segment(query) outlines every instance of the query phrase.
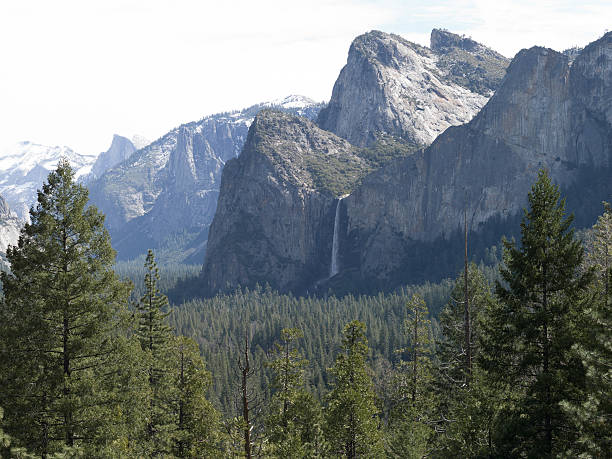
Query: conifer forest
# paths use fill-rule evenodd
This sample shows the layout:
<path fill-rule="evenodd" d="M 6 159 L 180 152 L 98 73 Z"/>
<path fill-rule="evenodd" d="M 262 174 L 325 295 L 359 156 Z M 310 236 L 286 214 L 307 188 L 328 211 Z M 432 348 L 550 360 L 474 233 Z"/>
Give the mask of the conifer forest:
<path fill-rule="evenodd" d="M 372 296 L 296 296 L 278 293 L 265 285 L 206 298 L 197 296 L 198 271 L 185 268 L 160 272 L 151 249 L 140 266 L 117 265 L 102 213 L 88 204 L 88 190 L 76 181 L 68 161 L 61 161 L 45 182 L 17 244 L 6 252 L 11 269 L 2 273 L 3 298 L 0 307 L 0 405 L 2 409 L 0 444 L 3 457 L 31 458 L 120 457 L 420 458 L 425 457 L 609 457 L 612 446 L 611 322 L 612 210 L 606 203 L 596 224 L 578 236 L 572 227 L 572 215 L 558 189 L 542 169 L 530 191 L 517 238 L 502 241 L 502 261 L 493 267 L 466 261 L 454 280 L 408 286 Z"/>

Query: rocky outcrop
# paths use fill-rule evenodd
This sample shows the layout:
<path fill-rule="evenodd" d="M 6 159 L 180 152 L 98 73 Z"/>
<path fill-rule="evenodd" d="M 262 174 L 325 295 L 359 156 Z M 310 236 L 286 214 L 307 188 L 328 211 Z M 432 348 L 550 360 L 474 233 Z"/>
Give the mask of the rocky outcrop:
<path fill-rule="evenodd" d="M 103 173 L 128 159 L 137 149 L 130 139 L 114 134 L 111 145 L 107 151 L 100 153 L 92 167 L 90 174 L 86 176 L 85 181 L 88 182 L 100 177 Z"/>
<path fill-rule="evenodd" d="M 156 249 L 161 261 L 183 261 L 198 263 L 203 262 L 209 228 L 216 209 L 222 169 L 227 161 L 238 156 L 244 144 L 249 126 L 257 112 L 268 107 L 277 107 L 288 112 L 315 117 L 321 105 L 301 96 L 291 96 L 285 99 L 256 105 L 240 111 L 209 116 L 199 121 L 182 125 L 132 155 L 128 159 L 89 184 L 91 201 L 105 213 L 107 226 L 120 259 L 129 259 L 145 253 L 148 248 Z"/>
<path fill-rule="evenodd" d="M 505 75 L 505 70 L 509 64 L 510 60 L 495 51 L 467 37 L 458 35 L 442 29 L 433 29 L 430 38 L 430 49 L 437 55 L 437 66 L 442 72 L 446 79 L 479 94 L 490 97 L 500 85 Z"/>
<path fill-rule="evenodd" d="M 439 250 L 451 236 L 460 232 L 465 211 L 476 242 L 485 229 L 491 230 L 493 222 L 502 223 L 501 227 L 493 228 L 492 241 L 496 242 L 504 231 L 503 222 L 519 214 L 526 201 L 527 194 L 540 168 L 546 168 L 554 180 L 567 190 L 572 190 L 573 208 L 585 223 L 590 223 L 584 209 L 590 206 L 600 211 L 600 200 L 608 199 L 612 188 L 607 184 L 612 173 L 612 32 L 582 50 L 570 68 L 568 56 L 549 49 L 536 47 L 520 52 L 509 67 L 504 82 L 481 112 L 468 124 L 448 129 L 428 148 L 374 172 L 346 199 L 347 225 L 341 234 L 345 235 L 345 266 L 355 279 L 377 279 L 380 285 L 414 281 L 414 266 L 421 266 L 425 246 Z M 595 178 L 608 177 L 602 182 Z"/>
<path fill-rule="evenodd" d="M 24 222 L 18 218 L 11 210 L 6 200 L 0 195 L 0 266 L 3 268 L 8 268 L 8 263 L 5 257 L 7 249 L 9 245 L 17 245 L 19 238 L 20 232 Z"/>
<path fill-rule="evenodd" d="M 240 156 L 228 162 L 224 170 L 217 212 L 211 227 L 202 278 L 208 292 L 212 293 L 223 289 L 269 283 L 272 287 L 281 291 L 298 291 L 326 278 L 329 273 L 332 249 L 333 229 L 338 192 L 354 186 L 359 177 L 358 171 L 368 169 L 367 161 L 360 156 L 360 151 L 341 138 L 320 129 L 309 120 L 275 111 L 264 111 L 257 116 L 249 131 L 248 138 Z M 344 181 L 351 177 L 348 182 L 334 183 L 333 178 Z"/>
<path fill-rule="evenodd" d="M 448 128 L 428 147 L 391 161 L 361 179 L 352 180 L 329 193 L 315 183 L 316 174 L 307 165 L 321 162 L 307 158 L 323 154 L 326 144 L 336 145 L 328 151 L 345 151 L 364 170 L 373 150 L 340 146 L 336 138 L 309 125 L 279 118 L 264 119 L 254 125 L 241 158 L 230 163 L 224 172 L 219 207 L 209 239 L 210 246 L 203 272 L 208 294 L 228 287 L 268 283 L 277 289 L 298 292 L 337 288 L 337 290 L 372 291 L 454 275 L 462 262 L 463 224 L 466 218 L 470 234 L 470 254 L 481 256 L 485 248 L 498 243 L 501 236 L 517 228 L 529 189 L 543 167 L 568 196 L 568 209 L 576 213 L 577 226 L 590 225 L 612 191 L 612 33 L 607 34 L 577 55 L 571 65 L 569 56 L 540 46 L 519 52 L 512 62 L 503 81 L 481 112 L 467 124 Z M 337 274 L 326 279 L 333 244 L 337 244 Z M 394 60 L 383 46 L 381 62 Z M 323 183 L 343 174 L 329 173 Z M 335 197 L 351 193 L 339 202 Z M 472 42 L 461 42 L 469 49 Z"/>
<path fill-rule="evenodd" d="M 427 146 L 441 133 L 450 126 L 466 123 L 479 111 L 499 84 L 504 75 L 508 60 L 495 52 L 471 40 L 440 30 L 433 30 L 431 40 L 431 49 L 407 41 L 400 36 L 374 31 L 357 37 L 351 45 L 346 66 L 342 70 L 334 86 L 330 102 L 320 113 L 317 121 L 320 127 L 336 134 L 359 146 L 371 145 L 381 136 L 388 135 L 401 138 L 415 145 Z"/>

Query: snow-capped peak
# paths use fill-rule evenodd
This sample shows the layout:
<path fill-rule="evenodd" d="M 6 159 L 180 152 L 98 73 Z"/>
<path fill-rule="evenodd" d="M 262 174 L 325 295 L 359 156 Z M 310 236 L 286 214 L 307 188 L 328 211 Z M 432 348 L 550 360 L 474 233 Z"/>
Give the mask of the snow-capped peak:
<path fill-rule="evenodd" d="M 20 173 L 24 176 L 37 167 L 41 167 L 49 171 L 53 170 L 57 165 L 58 160 L 62 157 L 67 158 L 77 173 L 82 167 L 92 163 L 95 159 L 95 155 L 84 155 L 74 152 L 71 148 L 64 146 L 46 146 L 26 141 L 16 143 L 13 147 L 4 147 L 0 153 L 0 175 L 8 174 Z"/>
<path fill-rule="evenodd" d="M 67 158 L 73 168 L 77 179 L 87 174 L 96 158 L 96 155 L 88 155 L 80 154 L 65 146 L 47 146 L 27 141 L 22 141 L 11 146 L 0 149 L 0 194 L 5 197 L 10 206 L 20 218 L 27 220 L 29 207 L 36 202 L 36 191 L 41 188 L 49 172 L 55 169 L 60 158 Z"/>
<path fill-rule="evenodd" d="M 267 102 L 261 105 L 272 107 L 281 107 L 287 109 L 292 109 L 290 108 L 298 109 L 307 107 L 318 104 L 315 101 L 307 97 L 299 95 L 290 95 L 286 97 L 281 99 L 277 99 Z"/>

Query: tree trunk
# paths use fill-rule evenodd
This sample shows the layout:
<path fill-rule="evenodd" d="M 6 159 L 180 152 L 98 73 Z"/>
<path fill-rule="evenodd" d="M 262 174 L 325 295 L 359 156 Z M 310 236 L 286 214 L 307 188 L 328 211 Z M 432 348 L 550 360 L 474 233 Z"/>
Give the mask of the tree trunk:
<path fill-rule="evenodd" d="M 251 444 L 251 436 L 250 438 L 251 428 L 249 418 L 249 405 L 247 384 L 250 367 L 248 352 L 249 348 L 248 343 L 248 336 L 245 332 L 245 342 L 244 353 L 245 363 L 242 369 L 242 398 L 244 427 L 244 443 L 245 457 L 248 459 L 252 459 Z"/>
<path fill-rule="evenodd" d="M 472 366 L 471 343 L 471 333 L 470 314 L 469 303 L 468 280 L 468 257 L 467 234 L 467 215 L 465 212 L 464 217 L 465 246 L 464 267 L 464 327 L 465 339 L 466 359 L 465 363 L 466 381 L 466 386 L 469 386 L 471 375 Z"/>

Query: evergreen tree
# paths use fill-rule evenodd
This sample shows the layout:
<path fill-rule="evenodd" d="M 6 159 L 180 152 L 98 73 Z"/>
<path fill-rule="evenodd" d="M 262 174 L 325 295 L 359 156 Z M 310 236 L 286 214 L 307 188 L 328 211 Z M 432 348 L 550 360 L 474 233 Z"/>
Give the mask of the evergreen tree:
<path fill-rule="evenodd" d="M 467 386 L 468 380 L 465 365 L 465 356 L 467 352 L 465 344 L 464 321 L 464 288 L 465 276 L 463 271 L 458 277 L 451 292 L 449 301 L 442 310 L 438 319 L 441 336 L 436 340 L 437 374 L 439 379 L 438 384 L 443 391 L 450 393 L 456 389 Z M 475 264 L 470 264 L 468 270 L 468 289 L 470 313 L 470 347 L 473 361 L 476 361 L 479 353 L 479 323 L 488 304 L 493 301 L 488 282 Z"/>
<path fill-rule="evenodd" d="M 432 351 L 431 326 L 425 301 L 421 296 L 415 294 L 407 304 L 408 317 L 405 323 L 405 329 L 409 343 L 408 347 L 396 352 L 406 355 L 409 359 L 401 362 L 395 378 L 394 406 L 390 415 L 387 453 L 393 457 L 403 457 L 420 458 L 426 454 L 428 441 L 433 432 L 430 421 L 433 401 L 431 396 L 432 368 L 431 355 Z"/>
<path fill-rule="evenodd" d="M 160 292 L 158 285 L 160 279 L 159 272 L 155 259 L 153 251 L 149 249 L 147 255 L 145 263 L 145 273 L 144 280 L 145 292 L 137 306 L 139 323 L 138 335 L 142 348 L 149 351 L 155 355 L 159 355 L 168 350 L 172 335 L 171 328 L 167 325 L 166 319 L 170 312 L 163 310 L 168 308 L 169 303 L 167 297 Z M 153 368 L 151 377 L 155 379 L 157 373 L 163 370 Z"/>
<path fill-rule="evenodd" d="M 273 390 L 275 391 L 270 404 L 270 412 L 266 420 L 266 436 L 270 446 L 268 454 L 273 457 L 286 458 L 309 458 L 322 457 L 325 446 L 322 437 L 322 413 L 319 405 L 312 395 L 304 389 L 304 371 L 308 361 L 303 359 L 295 347 L 296 340 L 303 337 L 302 331 L 294 328 L 286 328 L 281 330 L 281 343 L 275 343 L 274 358 L 268 366 L 273 370 Z"/>
<path fill-rule="evenodd" d="M 328 397 L 328 404 L 326 412 L 326 438 L 333 454 L 349 458 L 364 457 L 372 458 L 383 457 L 383 450 L 379 428 L 378 411 L 375 404 L 373 386 L 366 362 L 366 358 L 369 350 L 365 333 L 365 324 L 358 321 L 352 321 L 344 327 L 342 343 L 342 352 L 337 356 L 336 361 L 331 371 L 334 377 L 333 388 Z"/>
<path fill-rule="evenodd" d="M 223 440 L 220 434 L 220 418 L 219 414 L 205 396 L 211 384 L 211 374 L 206 370 L 197 345 L 192 339 L 180 336 L 176 338 L 174 342 L 176 358 L 175 379 L 173 384 L 176 393 L 175 408 L 177 423 L 173 451 L 175 456 L 181 458 L 221 457 L 220 444 Z"/>
<path fill-rule="evenodd" d="M 595 274 L 595 287 L 597 295 L 601 298 L 612 295 L 610 287 L 610 271 L 612 268 L 612 207 L 606 202 L 604 202 L 604 212 L 598 219 L 594 226 L 587 234 L 585 243 L 586 249 L 586 254 L 584 262 L 584 266 L 586 270 L 593 269 Z"/>
<path fill-rule="evenodd" d="M 10 436 L 3 431 L 2 426 L 2 422 L 4 415 L 2 408 L 0 406 L 0 457 L 8 456 L 9 450 L 11 444 L 11 440 Z"/>
<path fill-rule="evenodd" d="M 437 340 L 436 351 L 435 382 L 436 411 L 435 416 L 437 433 L 433 457 L 478 457 L 488 455 L 491 451 L 491 437 L 493 425 L 498 408 L 498 395 L 485 379 L 486 375 L 478 366 L 480 327 L 481 322 L 485 319 L 487 311 L 494 300 L 491 294 L 489 285 L 483 274 L 474 263 L 468 267 L 468 284 L 470 328 L 470 345 L 473 361 L 471 375 L 466 375 L 465 357 L 466 353 L 464 313 L 465 299 L 465 272 L 459 275 L 452 290 L 449 301 L 440 313 L 439 322 L 441 333 Z"/>
<path fill-rule="evenodd" d="M 145 262 L 144 293 L 137 306 L 138 329 L 137 334 L 142 349 L 146 354 L 149 396 L 146 431 L 143 439 L 148 445 L 150 455 L 169 454 L 172 450 L 175 431 L 177 426 L 172 402 L 175 397 L 173 383 L 173 342 L 174 338 L 171 329 L 166 323 L 168 303 L 167 297 L 161 293 L 158 287 L 159 277 L 159 271 L 156 264 L 153 251 L 149 250 Z"/>
<path fill-rule="evenodd" d="M 84 448 L 86 454 L 97 455 L 99 451 L 122 442 L 116 435 L 128 432 L 120 406 L 139 399 L 120 381 L 137 377 L 129 366 L 129 341 L 121 337 L 127 326 L 125 310 L 131 285 L 119 281 L 112 270 L 115 254 L 103 224 L 104 218 L 94 206 L 87 207 L 88 191 L 74 180 L 74 174 L 66 160 L 60 160 L 57 169 L 49 174 L 47 182 L 38 193 L 38 205 L 30 211 L 31 223 L 24 225 L 17 247 L 9 247 L 7 254 L 12 273 L 1 273 L 5 297 L 0 307 L 0 372 L 1 382 L 0 403 L 5 409 L 6 429 L 16 442 L 44 458 L 67 449 Z"/>
<path fill-rule="evenodd" d="M 567 399 L 562 404 L 565 410 L 576 422 L 579 432 L 578 440 L 571 450 L 572 455 L 583 457 L 607 457 L 612 451 L 612 334 L 612 293 L 610 289 L 609 280 L 612 273 L 612 265 L 610 258 L 612 254 L 612 211 L 606 203 L 604 215 L 600 216 L 593 229 L 585 264 L 595 270 L 597 282 L 593 283 L 592 292 L 595 300 L 579 321 L 582 331 L 574 349 L 586 369 L 585 397 L 577 400 Z"/>
<path fill-rule="evenodd" d="M 504 266 L 500 271 L 504 284 L 498 282 L 496 290 L 499 302 L 490 312 L 482 342 L 485 351 L 481 353 L 481 363 L 494 379 L 505 382 L 517 391 L 515 399 L 506 406 L 504 431 L 499 432 L 500 453 L 510 456 L 551 457 L 567 450 L 575 438 L 576 430 L 570 419 L 561 409 L 560 402 L 565 399 L 577 399 L 585 375 L 580 361 L 573 356 L 571 349 L 576 340 L 575 320 L 584 308 L 585 292 L 592 278 L 591 273 L 580 270 L 583 254 L 582 246 L 570 228 L 572 217 L 565 217 L 565 203 L 545 172 L 541 171 L 529 195 L 529 210 L 525 210 L 521 226 L 521 246 L 505 241 Z"/>

